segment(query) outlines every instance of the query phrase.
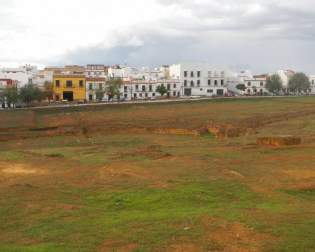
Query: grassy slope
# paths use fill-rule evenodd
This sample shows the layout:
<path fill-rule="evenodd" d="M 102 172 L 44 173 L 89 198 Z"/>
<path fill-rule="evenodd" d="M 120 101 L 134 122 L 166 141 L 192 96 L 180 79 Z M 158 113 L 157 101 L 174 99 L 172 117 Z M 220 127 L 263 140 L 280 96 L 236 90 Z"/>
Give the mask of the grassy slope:
<path fill-rule="evenodd" d="M 0 151 L 0 251 L 160 251 L 164 251 L 174 244 L 190 243 L 195 246 L 193 251 L 225 250 L 230 251 L 252 251 L 311 251 L 315 251 L 315 204 L 313 180 L 315 176 L 314 165 L 314 143 L 310 141 L 298 147 L 273 149 L 254 146 L 255 136 L 250 136 L 233 139 L 219 140 L 203 137 L 157 135 L 113 134 L 114 135 L 74 136 L 33 139 L 1 143 Z M 275 105 L 282 111 L 289 109 L 299 110 L 312 105 L 314 99 L 307 99 L 261 100 L 257 104 L 252 101 L 196 103 L 189 110 L 186 104 L 178 104 L 176 110 L 170 105 L 133 106 L 126 111 L 115 108 L 110 109 L 111 116 L 124 119 L 127 114 L 140 113 L 149 119 L 153 110 L 165 124 L 170 109 L 187 119 L 200 110 L 198 124 L 212 116 L 225 120 L 225 112 L 236 111 L 230 117 L 237 118 L 270 111 Z M 291 120 L 261 129 L 259 134 L 282 133 L 299 133 L 306 136 L 314 135 L 315 117 L 309 117 Z M 233 238 L 227 238 L 232 223 L 239 223 L 244 229 L 233 232 Z M 15 166 L 25 170 L 35 170 L 32 174 L 10 173 Z M 222 229 L 224 235 L 217 237 L 216 233 Z M 42 112 L 38 112 L 38 118 L 45 116 Z M 217 111 L 208 111 L 214 106 Z M 133 123 L 133 119 L 128 118 L 128 123 Z M 14 120 L 18 126 L 18 116 Z"/>

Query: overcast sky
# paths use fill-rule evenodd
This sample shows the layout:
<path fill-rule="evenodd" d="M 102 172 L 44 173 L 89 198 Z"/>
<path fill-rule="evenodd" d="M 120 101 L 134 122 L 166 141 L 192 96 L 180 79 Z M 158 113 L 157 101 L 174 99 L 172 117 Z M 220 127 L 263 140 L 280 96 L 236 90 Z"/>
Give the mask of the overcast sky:
<path fill-rule="evenodd" d="M 272 71 L 281 68 L 290 68 L 315 74 L 315 15 L 314 0 L 131 0 L 0 0 L 0 65 L 16 65 L 24 63 L 33 63 L 43 65 L 84 64 L 93 63 L 116 64 L 126 64 L 136 66 L 168 64 L 184 61 L 206 61 L 215 65 L 225 65 L 246 69 L 250 68 L 257 72 Z"/>

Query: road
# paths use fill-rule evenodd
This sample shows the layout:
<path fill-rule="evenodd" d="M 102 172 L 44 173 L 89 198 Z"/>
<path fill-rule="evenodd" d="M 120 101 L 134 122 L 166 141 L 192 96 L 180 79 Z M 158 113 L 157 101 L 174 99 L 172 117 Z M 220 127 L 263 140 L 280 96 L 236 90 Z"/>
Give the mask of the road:
<path fill-rule="evenodd" d="M 139 100 L 135 101 L 111 102 L 90 103 L 82 104 L 62 104 L 45 106 L 41 106 L 22 108 L 17 108 L 14 110 L 27 110 L 31 109 L 34 110 L 40 109 L 40 110 L 44 109 L 59 108 L 80 107 L 97 106 L 109 106 L 127 104 L 144 104 L 165 103 L 173 103 L 189 101 L 190 102 L 198 101 L 213 100 L 220 100 L 241 99 L 258 99 L 271 98 L 269 99 L 278 98 L 287 98 L 302 97 L 300 96 L 239 96 L 235 97 L 218 97 L 214 98 L 210 97 L 205 97 L 183 98 L 173 99 L 151 100 Z M 0 109 L 0 111 L 6 111 L 9 109 Z"/>

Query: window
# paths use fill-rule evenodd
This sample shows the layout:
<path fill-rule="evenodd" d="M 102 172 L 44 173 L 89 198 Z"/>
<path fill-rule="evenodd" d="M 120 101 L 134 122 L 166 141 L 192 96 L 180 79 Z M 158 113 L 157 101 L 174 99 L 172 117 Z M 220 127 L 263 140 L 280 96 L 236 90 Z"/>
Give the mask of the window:
<path fill-rule="evenodd" d="M 84 82 L 85 81 L 81 80 L 79 82 L 79 87 L 82 88 L 84 87 Z"/>
<path fill-rule="evenodd" d="M 137 92 L 139 88 L 139 86 L 138 85 L 135 86 L 136 90 Z"/>
<path fill-rule="evenodd" d="M 142 86 L 142 90 L 144 93 L 146 89 L 144 85 Z"/>
<path fill-rule="evenodd" d="M 56 80 L 55 83 L 56 87 L 59 88 L 60 86 L 60 80 Z"/>
<path fill-rule="evenodd" d="M 103 87 L 102 83 L 99 83 L 99 89 L 102 90 L 103 88 Z"/>
<path fill-rule="evenodd" d="M 207 93 L 213 93 L 213 89 L 209 89 L 208 88 Z"/>
<path fill-rule="evenodd" d="M 194 72 L 192 71 L 190 75 L 192 77 L 194 77 Z"/>
<path fill-rule="evenodd" d="M 264 85 L 264 83 L 262 82 L 260 82 L 260 86 L 263 87 Z"/>
<path fill-rule="evenodd" d="M 246 85 L 251 86 L 251 82 L 247 82 L 249 83 Z"/>
<path fill-rule="evenodd" d="M 190 85 L 192 86 L 190 87 L 194 87 L 194 81 L 191 81 Z"/>
<path fill-rule="evenodd" d="M 173 96 L 176 96 L 176 91 L 174 91 L 173 94 Z"/>
<path fill-rule="evenodd" d="M 127 99 L 128 97 L 128 95 L 126 94 L 124 94 L 124 98 Z"/>
<path fill-rule="evenodd" d="M 175 85 L 174 83 L 173 88 L 176 88 L 176 84 Z"/>
<path fill-rule="evenodd" d="M 197 85 L 200 86 L 200 82 L 201 84 L 200 80 L 197 80 Z"/>
<path fill-rule="evenodd" d="M 184 87 L 187 87 L 187 80 L 184 80 Z"/>
<path fill-rule="evenodd" d="M 137 94 L 135 92 L 134 94 L 134 98 L 137 98 Z"/>
<path fill-rule="evenodd" d="M 201 77 L 201 71 L 199 71 L 198 70 L 197 75 L 198 78 Z"/>
<path fill-rule="evenodd" d="M 152 85 L 149 85 L 149 91 L 152 92 Z"/>
<path fill-rule="evenodd" d="M 67 88 L 71 88 L 72 86 L 72 81 L 71 80 L 67 80 L 66 82 L 66 86 Z"/>
<path fill-rule="evenodd" d="M 188 72 L 186 71 L 184 71 L 184 77 L 187 77 L 188 76 Z"/>
<path fill-rule="evenodd" d="M 208 82 L 208 86 L 212 85 L 211 84 L 211 80 L 209 78 Z"/>
<path fill-rule="evenodd" d="M 202 87 L 201 89 L 200 87 L 200 91 L 203 91 Z"/>
<path fill-rule="evenodd" d="M 139 96 L 142 97 L 142 93 L 140 93 Z"/>
<path fill-rule="evenodd" d="M 167 84 L 167 90 L 170 90 L 171 89 L 171 85 L 169 84 Z"/>
<path fill-rule="evenodd" d="M 89 90 L 93 90 L 93 84 L 91 82 L 89 85 Z"/>
<path fill-rule="evenodd" d="M 221 86 L 225 85 L 224 84 L 224 80 L 221 80 Z"/>
<path fill-rule="evenodd" d="M 152 96 L 155 97 L 155 93 L 152 93 Z"/>
<path fill-rule="evenodd" d="M 216 86 L 218 85 L 218 81 L 216 79 L 214 82 L 215 87 Z"/>
<path fill-rule="evenodd" d="M 127 92 L 128 88 L 127 90 L 127 86 L 124 86 L 124 92 Z"/>

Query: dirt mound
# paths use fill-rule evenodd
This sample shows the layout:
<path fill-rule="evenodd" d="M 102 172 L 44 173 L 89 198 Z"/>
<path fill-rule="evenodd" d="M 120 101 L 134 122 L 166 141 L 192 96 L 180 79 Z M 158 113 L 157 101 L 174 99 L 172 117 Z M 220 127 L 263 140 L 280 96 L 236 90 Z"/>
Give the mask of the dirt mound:
<path fill-rule="evenodd" d="M 218 138 L 228 138 L 239 137 L 243 135 L 250 134 L 255 134 L 259 128 L 263 127 L 267 125 L 292 119 L 315 114 L 315 110 L 311 110 L 307 111 L 303 111 L 282 113 L 277 113 L 268 116 L 264 115 L 257 115 L 240 120 L 236 121 L 223 123 L 218 123 L 211 120 L 206 126 L 207 130 Z"/>
<path fill-rule="evenodd" d="M 40 171 L 36 169 L 20 164 L 16 164 L 12 165 L 13 164 L 0 164 L 0 173 L 7 175 L 13 175 L 11 176 L 21 175 L 19 176 L 28 175 L 41 175 L 45 173 L 44 171 Z"/>
<path fill-rule="evenodd" d="M 237 222 L 229 222 L 222 219 L 218 219 L 206 218 L 203 221 L 205 228 L 207 231 L 206 238 L 208 242 L 208 251 L 215 251 L 238 252 L 259 252 L 261 247 L 261 243 L 267 240 L 273 240 L 273 237 L 267 234 L 259 233 L 241 223 Z"/>
<path fill-rule="evenodd" d="M 256 141 L 258 145 L 267 146 L 274 146 L 276 147 L 285 146 L 300 145 L 302 141 L 300 137 L 290 136 L 277 136 L 273 137 L 261 137 L 257 138 L 257 141 Z"/>
<path fill-rule="evenodd" d="M 245 134 L 248 130 L 249 129 L 245 128 L 237 127 L 231 124 L 224 124 L 222 125 L 214 123 L 216 122 L 211 121 L 206 127 L 209 133 L 213 134 L 214 135 L 218 138 L 227 138 L 238 137 Z"/>

